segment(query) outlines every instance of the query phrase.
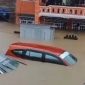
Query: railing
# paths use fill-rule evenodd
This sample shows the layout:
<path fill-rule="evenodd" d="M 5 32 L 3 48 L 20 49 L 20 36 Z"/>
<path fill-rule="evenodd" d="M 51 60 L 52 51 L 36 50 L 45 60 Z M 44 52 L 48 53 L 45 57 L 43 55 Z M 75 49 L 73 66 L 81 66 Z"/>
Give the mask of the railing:
<path fill-rule="evenodd" d="M 75 7 L 61 6 L 54 6 L 51 5 L 47 6 L 40 6 L 40 13 L 53 13 L 62 14 L 66 14 L 79 15 L 85 16 L 85 7 Z"/>

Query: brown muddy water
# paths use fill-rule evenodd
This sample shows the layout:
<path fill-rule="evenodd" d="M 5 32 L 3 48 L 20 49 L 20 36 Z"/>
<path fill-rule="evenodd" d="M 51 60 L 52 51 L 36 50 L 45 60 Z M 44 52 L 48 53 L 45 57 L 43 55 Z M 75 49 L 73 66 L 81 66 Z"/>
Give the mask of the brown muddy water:
<path fill-rule="evenodd" d="M 64 40 L 63 38 L 65 34 L 66 36 L 67 32 L 59 31 L 57 31 L 56 34 L 56 40 L 52 42 L 46 43 L 43 44 L 48 44 L 65 49 L 73 54 L 77 57 L 78 61 L 75 65 L 69 66 L 63 66 L 55 64 L 48 63 L 44 63 L 35 61 L 25 60 L 23 61 L 27 63 L 27 66 L 21 65 L 16 70 L 9 73 L 8 74 L 0 75 L 0 85 L 85 85 L 85 33 L 78 33 L 78 35 L 79 39 L 75 41 L 76 40 Z M 24 40 L 20 40 L 19 35 L 20 34 L 14 34 L 15 29 L 16 30 L 19 30 L 19 26 L 14 25 L 9 23 L 4 22 L 0 22 L 0 52 L 1 54 L 5 53 L 7 49 L 11 43 L 19 41 L 23 41 Z"/>

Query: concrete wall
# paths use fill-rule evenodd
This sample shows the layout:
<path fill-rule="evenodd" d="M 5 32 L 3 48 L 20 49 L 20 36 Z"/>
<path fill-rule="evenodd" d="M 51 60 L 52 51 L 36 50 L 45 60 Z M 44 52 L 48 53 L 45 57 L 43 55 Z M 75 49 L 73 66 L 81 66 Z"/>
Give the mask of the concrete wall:
<path fill-rule="evenodd" d="M 27 40 L 31 40 L 35 41 L 33 40 L 40 41 L 53 41 L 54 39 L 54 29 L 50 28 L 51 27 L 46 25 L 45 27 L 45 25 L 41 25 L 29 24 L 21 24 L 20 27 L 20 38 L 23 39 Z"/>

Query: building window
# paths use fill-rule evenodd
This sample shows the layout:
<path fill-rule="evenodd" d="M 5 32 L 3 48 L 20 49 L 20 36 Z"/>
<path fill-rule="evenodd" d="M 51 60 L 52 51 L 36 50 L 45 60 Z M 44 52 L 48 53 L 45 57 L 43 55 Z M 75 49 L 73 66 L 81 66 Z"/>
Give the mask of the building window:
<path fill-rule="evenodd" d="M 66 5 L 66 1 L 68 0 L 62 0 L 62 4 L 65 5 Z"/>

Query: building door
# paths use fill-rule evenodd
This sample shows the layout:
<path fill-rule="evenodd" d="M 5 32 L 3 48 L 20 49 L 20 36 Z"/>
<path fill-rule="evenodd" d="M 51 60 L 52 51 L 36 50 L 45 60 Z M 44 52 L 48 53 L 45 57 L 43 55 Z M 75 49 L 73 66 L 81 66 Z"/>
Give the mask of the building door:
<path fill-rule="evenodd" d="M 67 1 L 68 0 L 62 0 L 62 4 L 65 5 L 66 5 Z"/>
<path fill-rule="evenodd" d="M 71 30 L 72 30 L 73 19 L 72 21 L 72 19 L 68 19 L 67 22 L 66 29 Z"/>

